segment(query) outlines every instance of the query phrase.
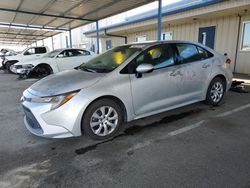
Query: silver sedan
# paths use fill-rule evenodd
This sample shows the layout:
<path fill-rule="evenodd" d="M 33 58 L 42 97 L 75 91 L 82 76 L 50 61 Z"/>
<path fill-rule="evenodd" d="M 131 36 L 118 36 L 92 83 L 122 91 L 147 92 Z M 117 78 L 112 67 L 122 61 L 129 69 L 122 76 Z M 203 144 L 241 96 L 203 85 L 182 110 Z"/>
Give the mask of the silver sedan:
<path fill-rule="evenodd" d="M 210 105 L 217 105 L 221 102 L 226 91 L 230 88 L 232 80 L 232 74 L 229 67 L 231 61 L 227 57 L 199 44 L 183 41 L 167 41 L 165 42 L 156 42 L 132 44 L 116 47 L 80 66 L 78 70 L 66 71 L 49 76 L 35 83 L 23 93 L 22 104 L 25 114 L 24 120 L 28 130 L 36 135 L 45 137 L 60 138 L 79 136 L 84 133 L 94 139 L 106 139 L 112 137 L 119 132 L 120 128 L 127 122 L 201 101 L 205 101 Z"/>

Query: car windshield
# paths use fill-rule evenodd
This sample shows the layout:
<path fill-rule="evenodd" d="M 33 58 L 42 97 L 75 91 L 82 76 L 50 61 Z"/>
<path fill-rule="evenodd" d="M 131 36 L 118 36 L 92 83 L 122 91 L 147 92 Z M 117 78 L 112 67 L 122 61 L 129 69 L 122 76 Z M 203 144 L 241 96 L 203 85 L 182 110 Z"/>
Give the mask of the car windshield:
<path fill-rule="evenodd" d="M 52 51 L 48 53 L 45 55 L 44 56 L 44 57 L 53 58 L 57 55 L 59 54 L 57 53 L 59 53 L 63 50 L 56 50 Z"/>
<path fill-rule="evenodd" d="M 141 51 L 142 47 L 141 45 L 126 45 L 128 46 L 123 46 L 117 47 L 102 54 L 84 64 L 83 63 L 80 67 L 81 70 L 85 71 L 101 73 L 107 73 L 112 71 L 122 64 L 123 63 L 136 52 L 139 51 Z"/>

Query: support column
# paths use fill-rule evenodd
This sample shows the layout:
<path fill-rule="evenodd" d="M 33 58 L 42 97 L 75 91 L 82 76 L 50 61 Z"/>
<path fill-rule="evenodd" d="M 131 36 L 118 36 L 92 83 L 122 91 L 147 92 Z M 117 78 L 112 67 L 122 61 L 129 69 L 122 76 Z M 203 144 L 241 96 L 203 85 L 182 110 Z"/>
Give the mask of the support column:
<path fill-rule="evenodd" d="M 96 23 L 96 37 L 97 49 L 97 53 L 98 55 L 100 50 L 99 47 L 99 24 L 97 20 Z"/>
<path fill-rule="evenodd" d="M 72 47 L 72 33 L 70 29 L 69 31 L 69 45 L 71 49 Z"/>
<path fill-rule="evenodd" d="M 53 51 L 54 49 L 54 45 L 53 36 L 51 36 L 52 48 Z"/>
<path fill-rule="evenodd" d="M 157 30 L 158 28 L 157 33 L 158 33 L 157 38 L 159 40 L 161 40 L 161 34 L 162 20 L 162 0 L 158 0 L 158 25 Z"/>
<path fill-rule="evenodd" d="M 44 47 L 44 39 L 42 39 L 42 44 Z"/>

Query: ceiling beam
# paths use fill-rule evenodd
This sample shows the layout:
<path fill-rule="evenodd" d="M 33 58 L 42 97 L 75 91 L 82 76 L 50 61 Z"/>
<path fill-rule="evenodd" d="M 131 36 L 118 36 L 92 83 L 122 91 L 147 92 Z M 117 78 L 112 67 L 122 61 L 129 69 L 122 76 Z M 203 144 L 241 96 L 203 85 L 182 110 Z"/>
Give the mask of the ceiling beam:
<path fill-rule="evenodd" d="M 0 35 L 5 35 L 20 36 L 26 36 L 35 37 L 46 38 L 51 36 L 41 35 L 30 34 L 16 33 L 4 32 L 0 32 Z"/>
<path fill-rule="evenodd" d="M 11 12 L 18 13 L 27 14 L 39 16 L 53 17 L 55 18 L 68 19 L 82 21 L 88 21 L 93 22 L 96 20 L 87 19 L 78 17 L 66 16 L 57 15 L 51 14 L 40 13 L 28 11 L 19 10 L 4 8 L 0 8 L 0 11 Z"/>
<path fill-rule="evenodd" d="M 4 39 L 17 40 L 22 40 L 33 41 L 42 40 L 40 39 L 36 39 L 38 40 L 34 39 L 20 38 L 4 37 L 1 37 L 0 35 L 0 39 Z"/>
<path fill-rule="evenodd" d="M 91 0 L 83 0 L 73 6 L 69 8 L 64 12 L 59 16 L 63 16 L 71 11 L 82 4 L 86 3 Z M 45 24 L 45 26 L 50 24 L 54 22 L 56 19 L 57 18 L 55 18 L 51 20 Z M 93 22 L 92 20 L 91 22 Z"/>

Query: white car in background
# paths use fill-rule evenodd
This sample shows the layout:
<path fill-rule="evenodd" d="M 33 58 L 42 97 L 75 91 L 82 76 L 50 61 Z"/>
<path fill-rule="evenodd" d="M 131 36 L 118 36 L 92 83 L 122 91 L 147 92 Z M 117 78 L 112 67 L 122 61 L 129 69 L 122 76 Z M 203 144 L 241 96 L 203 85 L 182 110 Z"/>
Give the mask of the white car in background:
<path fill-rule="evenodd" d="M 21 61 L 15 64 L 11 67 L 11 71 L 15 73 L 20 75 L 22 77 L 36 76 L 37 77 L 44 77 L 50 74 L 72 69 L 79 67 L 82 64 L 88 61 L 97 56 L 95 53 L 87 50 L 81 49 L 57 49 L 39 58 L 34 60 L 34 59 L 27 61 Z"/>
<path fill-rule="evenodd" d="M 21 53 L 14 56 L 5 57 L 4 62 L 3 60 L 2 65 L 3 69 L 5 69 L 9 72 L 12 72 L 10 68 L 13 65 L 21 61 L 25 61 L 32 60 L 39 58 L 43 55 L 49 52 L 49 51 L 48 47 L 44 46 L 38 46 L 36 47 L 31 47 L 27 48 L 21 52 Z"/>

